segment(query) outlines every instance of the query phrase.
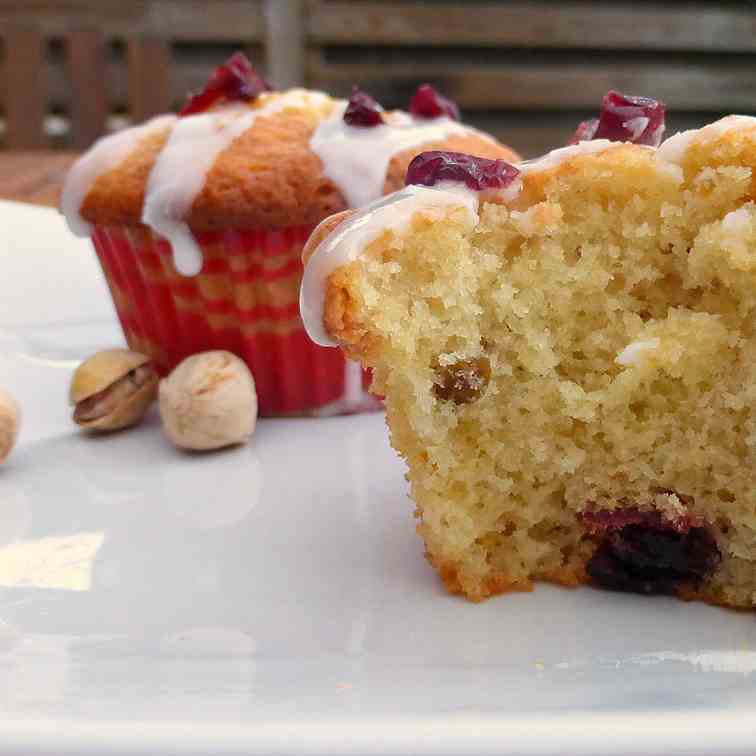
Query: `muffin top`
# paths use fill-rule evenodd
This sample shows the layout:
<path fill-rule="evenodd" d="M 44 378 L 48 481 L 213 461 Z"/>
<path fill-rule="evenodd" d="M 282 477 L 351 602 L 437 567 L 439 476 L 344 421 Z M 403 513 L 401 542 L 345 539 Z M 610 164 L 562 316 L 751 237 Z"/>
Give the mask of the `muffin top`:
<path fill-rule="evenodd" d="M 375 242 L 389 233 L 402 236 L 419 217 L 432 222 L 455 213 L 474 228 L 486 214 L 486 205 L 500 205 L 523 237 L 547 236 L 552 225 L 560 220 L 549 198 L 563 184 L 585 173 L 588 194 L 601 198 L 606 176 L 622 176 L 627 184 L 627 205 L 632 208 L 634 199 L 647 182 L 660 196 L 666 190 L 666 213 L 671 214 L 698 193 L 705 194 L 714 168 L 746 165 L 749 173 L 756 157 L 756 117 L 731 115 L 697 130 L 683 131 L 662 142 L 664 116 L 653 126 L 653 138 L 646 138 L 635 126 L 607 135 L 614 138 L 596 138 L 593 132 L 565 147 L 558 148 L 537 159 L 509 165 L 501 161 L 447 153 L 425 153 L 414 159 L 407 172 L 407 187 L 366 206 L 325 219 L 312 234 L 302 254 L 306 265 L 299 306 L 308 335 L 317 343 L 328 346 L 349 342 L 349 335 L 343 324 L 351 319 L 344 313 L 344 298 L 333 276 L 364 256 Z M 584 136 L 587 124 L 581 124 L 577 133 Z M 641 237 L 648 230 L 639 226 L 637 232 Z M 607 207 L 614 201 L 605 195 Z M 635 132 L 641 137 L 636 141 L 631 140 Z M 756 193 L 756 182 L 750 192 Z"/>
<path fill-rule="evenodd" d="M 166 115 L 99 140 L 73 167 L 65 183 L 61 206 L 73 233 L 90 236 L 93 226 L 148 226 L 171 242 L 175 251 L 191 236 L 188 229 L 272 228 L 316 223 L 330 214 L 361 205 L 402 186 L 408 163 L 421 150 L 440 148 L 511 160 L 518 156 L 486 134 L 458 122 L 455 106 L 428 87 L 422 88 L 423 99 L 413 98 L 413 113 L 385 111 L 366 94 L 356 89 L 349 101 L 335 99 L 315 90 L 295 89 L 280 92 L 268 90 L 243 56 L 236 55 L 214 73 L 203 92 L 194 96 L 180 116 Z M 241 61 L 236 81 L 244 86 L 224 90 L 215 98 L 206 96 Z"/>

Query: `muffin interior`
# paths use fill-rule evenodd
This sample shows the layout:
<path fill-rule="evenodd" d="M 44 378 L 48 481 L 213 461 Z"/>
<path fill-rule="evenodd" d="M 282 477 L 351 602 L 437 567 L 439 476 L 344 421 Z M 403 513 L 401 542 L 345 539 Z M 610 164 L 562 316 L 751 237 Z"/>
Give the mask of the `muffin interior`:
<path fill-rule="evenodd" d="M 631 574 L 630 589 L 702 597 L 713 602 L 745 606 L 756 603 L 756 418 L 751 409 L 756 398 L 756 210 L 752 198 L 753 141 L 746 135 L 688 151 L 680 167 L 662 161 L 652 150 L 620 146 L 600 154 L 575 158 L 554 170 L 527 177 L 522 196 L 512 207 L 484 202 L 474 227 L 460 210 L 433 222 L 418 213 L 406 233 L 386 232 L 369 246 L 360 260 L 333 273 L 329 285 L 338 295 L 342 342 L 375 371 L 373 391 L 385 395 L 392 443 L 408 462 L 412 497 L 428 556 L 451 590 L 477 600 L 497 592 L 529 588 L 533 579 L 571 584 L 600 579 L 598 561 L 608 548 Z"/>

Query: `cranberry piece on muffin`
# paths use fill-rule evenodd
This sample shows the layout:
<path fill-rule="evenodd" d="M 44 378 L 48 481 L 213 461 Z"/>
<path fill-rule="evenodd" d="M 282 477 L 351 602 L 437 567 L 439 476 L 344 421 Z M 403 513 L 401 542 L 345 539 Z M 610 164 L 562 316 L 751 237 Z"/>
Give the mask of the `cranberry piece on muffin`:
<path fill-rule="evenodd" d="M 612 141 L 620 141 L 656 147 L 661 143 L 665 127 L 665 115 L 666 109 L 664 104 L 651 98 L 626 95 L 612 90 L 603 98 L 601 112 L 598 119 L 581 122 L 570 142 L 574 143 L 596 139 L 606 139 Z"/>
<path fill-rule="evenodd" d="M 236 52 L 223 64 L 217 67 L 214 72 L 201 91 L 191 95 L 178 115 L 187 116 L 206 111 L 220 100 L 229 101 L 254 101 L 262 92 L 271 90 L 270 84 L 257 72 L 244 54 L 240 52 Z"/>
<path fill-rule="evenodd" d="M 382 108 L 374 98 L 362 90 L 355 86 L 349 99 L 348 104 L 343 117 L 345 122 L 350 126 L 363 127 L 373 127 L 383 124 Z"/>
<path fill-rule="evenodd" d="M 721 560 L 721 555 L 710 529 L 688 512 L 672 517 L 657 510 L 641 510 L 635 507 L 621 507 L 614 510 L 588 510 L 582 514 L 582 521 L 590 532 L 599 539 L 598 547 L 586 565 L 586 571 L 597 584 L 614 589 L 647 594 L 674 594 L 685 588 L 694 589 L 715 570 Z M 692 504 L 692 498 L 670 492 L 682 503 L 686 499 Z"/>
<path fill-rule="evenodd" d="M 484 158 L 462 153 L 443 151 L 427 151 L 415 157 L 408 167 L 405 183 L 427 186 L 432 186 L 444 181 L 464 183 L 468 188 L 478 191 L 505 188 L 514 182 L 521 172 L 515 166 L 502 160 Z"/>
<path fill-rule="evenodd" d="M 721 563 L 721 555 L 710 531 L 702 527 L 693 528 L 686 533 L 679 533 L 671 529 L 650 527 L 641 525 L 629 525 L 609 534 L 599 546 L 586 565 L 587 572 L 598 585 L 612 589 L 645 594 L 665 594 L 674 595 L 686 589 L 695 590 Z"/>
<path fill-rule="evenodd" d="M 419 86 L 410 101 L 409 110 L 412 115 L 424 118 L 436 118 L 444 116 L 451 118 L 454 120 L 460 120 L 460 112 L 458 107 L 454 101 L 442 95 L 434 88 L 428 84 L 424 84 Z"/>

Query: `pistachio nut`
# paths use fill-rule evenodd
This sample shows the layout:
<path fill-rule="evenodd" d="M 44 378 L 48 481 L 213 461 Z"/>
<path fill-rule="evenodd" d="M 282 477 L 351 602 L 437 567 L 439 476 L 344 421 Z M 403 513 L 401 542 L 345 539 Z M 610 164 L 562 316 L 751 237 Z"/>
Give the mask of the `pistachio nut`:
<path fill-rule="evenodd" d="M 159 385 L 159 408 L 165 433 L 177 447 L 190 450 L 207 450 L 245 443 L 254 432 L 258 411 L 256 390 L 253 377 L 247 365 L 235 355 L 226 351 L 216 350 L 192 355 L 183 361 Z"/>
<path fill-rule="evenodd" d="M 73 374 L 70 390 L 70 401 L 74 406 L 73 421 L 83 427 L 100 431 L 110 431 L 129 427 L 139 422 L 156 396 L 158 377 L 147 355 L 125 349 L 112 349 L 99 352 L 83 362 Z"/>
<path fill-rule="evenodd" d="M 20 411 L 17 403 L 8 393 L 0 389 L 0 464 L 4 461 L 10 453 L 15 443 L 17 437 L 20 424 Z"/>

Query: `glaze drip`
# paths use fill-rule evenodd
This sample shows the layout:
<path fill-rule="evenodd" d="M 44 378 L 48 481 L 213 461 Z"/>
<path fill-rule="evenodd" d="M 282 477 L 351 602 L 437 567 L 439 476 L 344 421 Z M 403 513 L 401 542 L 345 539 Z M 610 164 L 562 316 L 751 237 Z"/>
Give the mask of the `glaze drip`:
<path fill-rule="evenodd" d="M 368 129 L 348 125 L 342 118 L 347 104 L 341 100 L 330 116 L 319 124 L 310 141 L 311 150 L 319 156 L 323 164 L 324 174 L 338 186 L 349 207 L 361 207 L 383 195 L 389 164 L 393 156 L 403 151 L 446 139 L 452 135 L 476 134 L 485 138 L 489 137 L 446 116 L 434 119 L 416 118 L 401 111 L 386 112 L 383 124 Z"/>
<path fill-rule="evenodd" d="M 200 272 L 203 262 L 202 253 L 185 220 L 195 200 L 204 188 L 207 176 L 219 155 L 236 139 L 248 130 L 258 118 L 268 116 L 289 107 L 305 107 L 322 104 L 327 98 L 321 93 L 295 89 L 279 95 L 262 95 L 258 101 L 259 107 L 251 108 L 246 105 L 228 105 L 208 113 L 181 118 L 175 124 L 168 140 L 151 171 L 147 184 L 142 217 L 143 223 L 171 242 L 175 269 L 183 276 L 193 276 Z"/>
<path fill-rule="evenodd" d="M 87 237 L 92 235 L 92 225 L 81 216 L 81 210 L 86 197 L 99 177 L 120 165 L 141 142 L 152 134 L 171 127 L 176 122 L 176 116 L 165 115 L 153 119 L 141 125 L 123 130 L 100 139 L 73 166 L 66 177 L 63 189 L 60 208 L 71 231 L 78 236 Z"/>

